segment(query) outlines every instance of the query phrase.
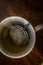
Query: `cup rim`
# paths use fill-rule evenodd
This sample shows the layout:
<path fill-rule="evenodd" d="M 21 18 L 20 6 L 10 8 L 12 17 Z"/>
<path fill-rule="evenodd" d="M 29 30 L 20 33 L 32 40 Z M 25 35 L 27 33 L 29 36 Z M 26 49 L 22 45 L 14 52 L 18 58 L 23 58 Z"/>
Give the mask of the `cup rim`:
<path fill-rule="evenodd" d="M 32 50 L 35 44 L 35 42 L 36 38 L 34 29 L 32 25 L 30 23 L 30 25 L 33 31 L 34 35 L 34 41 L 32 42 L 34 42 L 31 48 L 27 53 L 23 54 L 20 56 L 12 56 L 6 53 L 0 48 L 1 53 L 8 57 L 13 58 L 21 58 L 29 54 Z M 5 24 L 5 21 L 10 19 L 13 18 L 11 19 L 15 18 L 19 18 L 24 20 L 25 22 L 23 23 L 29 24 L 29 23 L 30 22 L 25 19 L 21 17 L 17 16 L 10 16 L 12 17 L 8 17 L 1 21 L 0 24 L 1 26 L 4 22 Z"/>

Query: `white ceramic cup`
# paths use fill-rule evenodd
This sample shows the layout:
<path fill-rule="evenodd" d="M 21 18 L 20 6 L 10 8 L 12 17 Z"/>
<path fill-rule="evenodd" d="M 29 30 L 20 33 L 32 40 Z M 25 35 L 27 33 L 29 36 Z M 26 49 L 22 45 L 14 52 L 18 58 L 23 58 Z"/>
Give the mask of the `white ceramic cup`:
<path fill-rule="evenodd" d="M 0 36 L 1 34 L 1 29 L 4 28 L 2 27 L 6 25 L 7 27 L 7 24 L 12 23 L 13 20 L 15 24 L 15 22 L 15 21 L 19 21 L 17 22 L 16 23 L 18 23 L 23 24 L 28 30 L 30 35 L 30 39 L 29 44 L 25 50 L 24 51 L 17 54 L 11 54 L 6 51 L 6 49 L 4 50 L 1 44 L 1 39 L 0 42 L 0 52 L 6 56 L 12 58 L 20 58 L 25 56 L 30 53 L 33 48 L 35 44 L 36 39 L 36 35 L 35 32 L 41 29 L 43 29 L 43 24 L 39 25 L 34 28 L 33 27 L 30 22 L 23 18 L 18 16 L 13 16 L 6 18 L 0 22 Z M 10 25 L 9 28 L 12 28 Z"/>

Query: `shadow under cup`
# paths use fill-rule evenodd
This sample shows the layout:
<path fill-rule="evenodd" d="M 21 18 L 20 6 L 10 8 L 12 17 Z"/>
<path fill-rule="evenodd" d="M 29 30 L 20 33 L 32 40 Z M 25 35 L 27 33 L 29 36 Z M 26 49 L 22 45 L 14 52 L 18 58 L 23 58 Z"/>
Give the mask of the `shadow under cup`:
<path fill-rule="evenodd" d="M 17 18 L 13 17 L 9 17 L 11 18 L 6 18 L 3 23 L 3 20 L 2 23 L 0 25 L 0 48 L 2 53 L 7 56 L 11 58 L 20 58 L 28 54 L 29 52 L 30 54 L 30 52 L 34 46 L 35 42 L 35 33 L 33 28 L 31 24 L 28 24 L 30 23 L 26 20 L 20 17 L 15 17 Z M 5 22 L 6 20 L 6 24 Z M 11 19 L 11 20 L 10 21 L 10 19 Z M 15 21 L 15 19 L 16 19 L 16 20 Z M 24 23 L 23 24 L 23 22 L 24 22 Z M 28 22 L 28 23 L 27 24 L 27 22 Z"/>

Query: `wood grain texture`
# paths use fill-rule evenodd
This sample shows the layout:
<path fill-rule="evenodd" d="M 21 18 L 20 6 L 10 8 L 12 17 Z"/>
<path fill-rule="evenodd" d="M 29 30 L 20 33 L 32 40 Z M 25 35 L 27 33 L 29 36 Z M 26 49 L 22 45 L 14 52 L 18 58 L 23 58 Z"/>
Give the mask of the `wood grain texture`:
<path fill-rule="evenodd" d="M 0 21 L 9 16 L 16 16 L 14 15 L 19 16 L 20 16 L 27 19 L 33 26 L 34 27 L 39 24 L 43 24 L 43 1 L 41 0 L 36 1 L 38 0 L 0 0 Z M 33 49 L 30 54 L 24 57 L 25 58 L 17 59 L 11 59 L 5 56 L 0 52 L 0 65 L 41 65 L 41 64 L 43 61 L 43 30 L 41 30 L 37 32 L 36 35 L 36 43 Z"/>

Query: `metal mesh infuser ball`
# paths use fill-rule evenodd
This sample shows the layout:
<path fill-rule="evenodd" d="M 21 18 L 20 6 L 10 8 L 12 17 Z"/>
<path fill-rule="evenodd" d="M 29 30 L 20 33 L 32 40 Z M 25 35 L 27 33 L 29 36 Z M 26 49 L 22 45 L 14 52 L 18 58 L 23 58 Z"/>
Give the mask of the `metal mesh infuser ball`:
<path fill-rule="evenodd" d="M 10 31 L 10 36 L 12 39 L 15 45 L 24 45 L 29 41 L 28 36 L 28 34 L 24 27 L 23 27 L 19 25 L 17 25 L 13 26 L 13 27 Z"/>

